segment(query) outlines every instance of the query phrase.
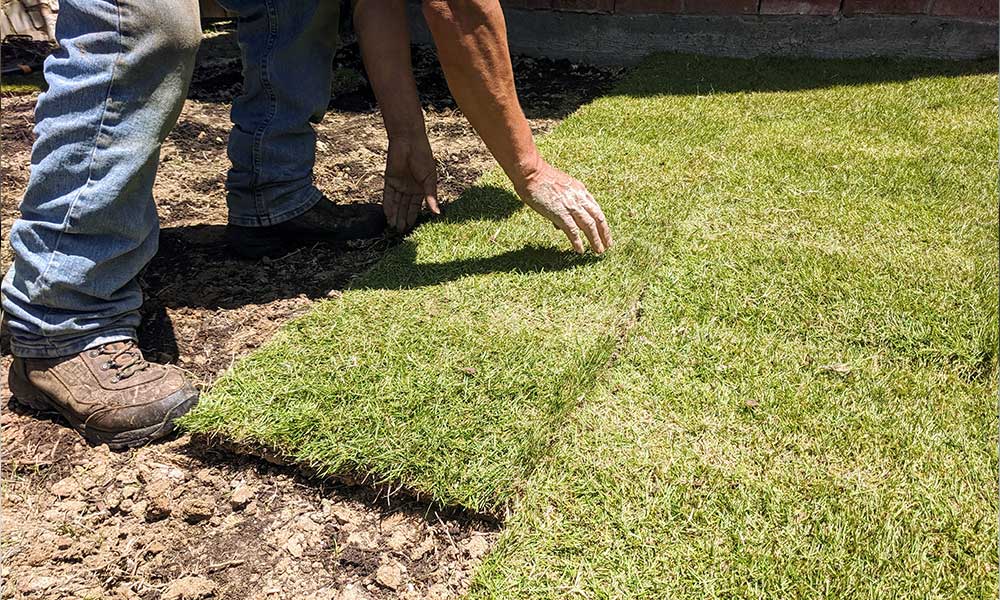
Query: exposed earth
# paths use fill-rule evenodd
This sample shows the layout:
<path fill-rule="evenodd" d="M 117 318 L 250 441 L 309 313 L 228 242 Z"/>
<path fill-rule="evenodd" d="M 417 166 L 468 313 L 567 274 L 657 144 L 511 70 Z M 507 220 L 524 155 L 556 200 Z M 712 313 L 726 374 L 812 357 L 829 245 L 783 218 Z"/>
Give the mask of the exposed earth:
<path fill-rule="evenodd" d="M 495 539 L 498 523 L 393 494 L 392 490 L 303 479 L 290 469 L 221 450 L 184 435 L 144 449 L 118 453 L 87 445 L 57 419 L 23 410 L 10 400 L 5 378 L 10 356 L 2 357 L 3 522 L 0 549 L 4 598 L 140 598 L 144 599 L 245 598 L 291 599 L 454 598 L 467 589 L 470 575 Z M 162 225 L 160 253 L 142 276 L 146 297 L 140 341 L 149 358 L 182 366 L 205 388 L 234 362 L 266 341 L 280 325 L 349 285 L 351 279 L 374 263 L 395 240 L 390 238 L 344 250 L 317 246 L 256 263 L 229 257 L 222 241 L 226 212 L 224 197 L 229 104 L 240 87 L 240 64 L 232 30 L 222 28 L 207 34 L 187 104 L 175 129 L 164 145 L 155 194 Z M 322 190 L 338 202 L 377 202 L 380 198 L 386 141 L 380 117 L 362 74 L 356 45 L 347 45 L 337 56 L 335 93 L 328 116 L 317 128 L 319 140 L 315 177 Z M 440 198 L 452 201 L 493 163 L 484 146 L 455 107 L 432 52 L 416 49 L 414 59 L 432 145 L 439 160 Z M 545 133 L 574 108 L 607 90 L 622 73 L 567 62 L 517 58 L 514 63 L 522 102 L 535 133 Z M 5 241 L 27 183 L 36 93 L 3 96 L 2 123 L 2 234 Z M 0 253 L 4 272 L 12 259 L 6 241 Z"/>

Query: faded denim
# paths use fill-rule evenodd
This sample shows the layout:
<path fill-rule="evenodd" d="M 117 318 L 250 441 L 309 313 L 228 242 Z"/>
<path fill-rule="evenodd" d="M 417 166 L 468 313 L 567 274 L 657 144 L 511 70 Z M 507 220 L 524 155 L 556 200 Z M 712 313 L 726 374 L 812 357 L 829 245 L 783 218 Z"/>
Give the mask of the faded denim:
<path fill-rule="evenodd" d="M 15 355 L 25 357 L 67 356 L 110 341 L 136 338 L 142 294 L 136 277 L 157 251 L 159 224 L 152 193 L 161 143 L 174 125 L 184 101 L 201 35 L 197 0 L 62 0 L 56 31 L 61 48 L 45 61 L 45 75 L 49 89 L 38 98 L 31 176 L 21 206 L 22 218 L 13 223 L 10 240 L 15 259 L 2 284 L 2 302 Z M 244 54 L 245 94 L 234 103 L 232 114 L 235 125 L 228 148 L 233 164 L 227 183 L 230 222 L 242 225 L 266 225 L 282 222 L 308 210 L 322 196 L 312 183 L 315 137 L 310 123 L 319 121 L 329 101 L 332 57 L 335 50 L 339 2 L 330 0 L 225 0 L 224 5 L 240 14 L 240 44 Z"/>

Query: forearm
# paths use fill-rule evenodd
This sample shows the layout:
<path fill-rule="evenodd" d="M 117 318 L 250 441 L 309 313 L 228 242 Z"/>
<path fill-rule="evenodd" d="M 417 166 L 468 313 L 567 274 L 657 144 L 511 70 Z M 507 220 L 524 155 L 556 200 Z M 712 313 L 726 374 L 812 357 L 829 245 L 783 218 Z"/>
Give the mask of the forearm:
<path fill-rule="evenodd" d="M 423 115 L 411 66 L 409 30 L 406 13 L 406 0 L 354 0 L 353 18 L 367 74 L 377 99 L 389 139 L 406 139 L 423 138 L 425 134 Z"/>
<path fill-rule="evenodd" d="M 503 15 L 498 0 L 423 0 L 424 14 L 438 50 L 438 55 L 450 89 L 461 109 L 513 183 L 523 198 L 529 180 L 541 162 L 531 131 L 517 98 Z"/>

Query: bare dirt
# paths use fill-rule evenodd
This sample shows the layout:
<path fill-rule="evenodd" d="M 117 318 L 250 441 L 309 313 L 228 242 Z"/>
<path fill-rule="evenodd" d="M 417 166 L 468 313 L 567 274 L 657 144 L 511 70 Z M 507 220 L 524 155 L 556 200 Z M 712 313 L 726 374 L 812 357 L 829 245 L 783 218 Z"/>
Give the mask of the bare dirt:
<path fill-rule="evenodd" d="M 136 598 L 147 599 L 240 598 L 283 599 L 454 598 L 466 591 L 470 576 L 497 536 L 497 523 L 394 495 L 390 490 L 306 480 L 290 469 L 221 450 L 184 435 L 146 448 L 119 453 L 87 445 L 58 419 L 19 408 L 8 396 L 5 376 L 10 357 L 2 357 L 2 412 L 2 596 L 13 598 Z M 205 388 L 237 359 L 264 343 L 282 324 L 308 310 L 313 303 L 340 292 L 396 242 L 391 238 L 342 250 L 318 245 L 276 259 L 250 262 L 229 256 L 224 246 L 226 152 L 230 102 L 240 87 L 240 63 L 232 32 L 224 29 L 208 33 L 184 112 L 166 143 L 154 192 L 162 224 L 160 252 L 141 277 L 146 296 L 140 342 L 150 359 L 181 365 Z M 378 202 L 387 140 L 370 90 L 365 83 L 356 47 L 349 45 L 337 56 L 335 93 L 327 117 L 317 128 L 319 140 L 315 177 L 324 193 L 339 202 Z M 494 161 L 454 105 L 431 51 L 415 50 L 414 61 L 432 145 L 439 160 L 440 195 L 445 202 L 455 199 Z M 523 104 L 535 133 L 545 133 L 574 108 L 605 91 L 621 73 L 564 62 L 519 58 L 514 61 Z M 28 180 L 35 94 L 4 95 L 2 118 L 2 234 L 5 241 Z M 6 242 L 0 252 L 4 269 L 12 260 Z"/>

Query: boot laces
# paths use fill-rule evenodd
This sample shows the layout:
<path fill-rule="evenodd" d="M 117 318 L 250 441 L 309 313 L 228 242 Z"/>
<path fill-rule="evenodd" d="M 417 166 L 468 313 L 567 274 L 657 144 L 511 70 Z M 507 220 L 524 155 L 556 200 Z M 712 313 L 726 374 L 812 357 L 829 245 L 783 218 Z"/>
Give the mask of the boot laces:
<path fill-rule="evenodd" d="M 101 369 L 117 371 L 111 381 L 115 383 L 128 378 L 138 372 L 146 370 L 151 364 L 143 358 L 141 351 L 131 339 L 123 342 L 116 342 L 100 345 L 97 349 L 96 356 L 111 355 L 111 358 L 101 365 Z M 112 344 L 122 343 L 122 348 L 115 349 Z M 120 364 L 119 359 L 124 359 Z"/>

